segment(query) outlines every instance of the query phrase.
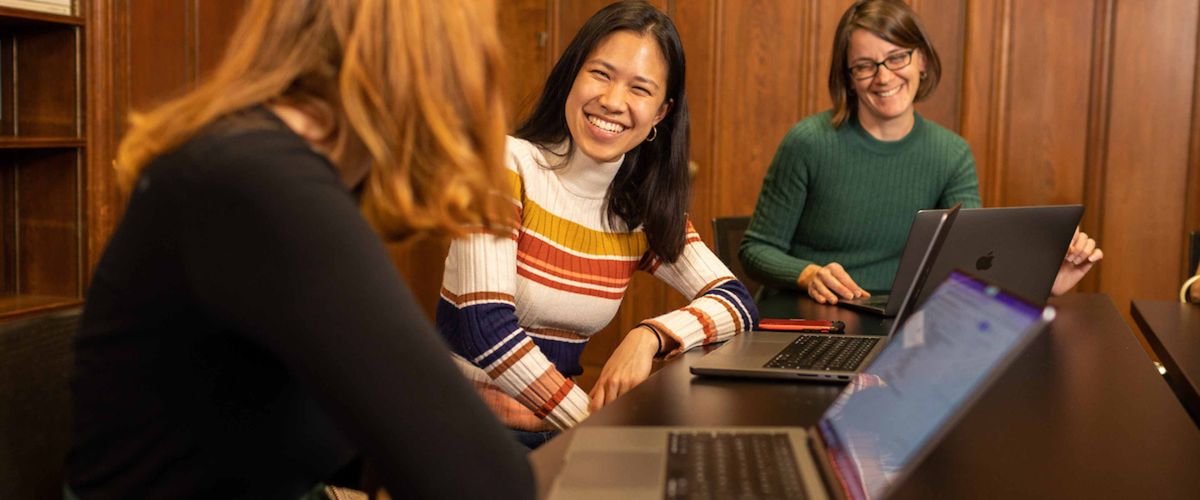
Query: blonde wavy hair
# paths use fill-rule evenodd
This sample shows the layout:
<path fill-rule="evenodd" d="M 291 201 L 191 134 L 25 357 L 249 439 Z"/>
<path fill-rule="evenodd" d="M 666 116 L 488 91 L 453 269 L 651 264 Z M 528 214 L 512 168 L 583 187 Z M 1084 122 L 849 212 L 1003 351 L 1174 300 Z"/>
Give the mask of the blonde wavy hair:
<path fill-rule="evenodd" d="M 248 6 L 218 67 L 197 88 L 144 114 L 135 114 L 118 150 L 116 162 L 118 181 L 127 194 L 148 162 L 185 142 L 220 117 L 258 104 L 279 103 L 302 109 L 327 128 L 330 160 L 342 170 L 367 163 L 370 169 L 361 187 L 360 207 L 365 218 L 388 240 L 417 235 L 460 236 L 472 225 L 499 231 L 511 225 L 512 209 L 499 194 L 505 181 L 503 166 L 505 115 L 501 85 L 503 58 L 491 3 L 462 0 L 255 0 Z"/>

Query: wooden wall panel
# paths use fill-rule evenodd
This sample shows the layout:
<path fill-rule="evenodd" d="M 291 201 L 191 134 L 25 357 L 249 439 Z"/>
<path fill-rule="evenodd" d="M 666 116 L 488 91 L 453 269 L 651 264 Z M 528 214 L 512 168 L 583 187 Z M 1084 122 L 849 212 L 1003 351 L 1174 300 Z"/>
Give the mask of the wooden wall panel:
<path fill-rule="evenodd" d="M 508 65 L 508 114 L 510 123 L 515 127 L 532 109 L 538 98 L 551 65 L 549 61 L 550 43 L 550 13 L 548 0 L 504 0 L 503 8 L 497 9 L 498 22 L 501 39 L 505 46 Z"/>
<path fill-rule="evenodd" d="M 762 179 L 780 141 L 789 128 L 802 118 L 796 78 L 801 71 L 802 33 L 794 28 L 802 25 L 804 11 L 799 3 L 762 0 L 750 0 L 743 2 L 721 2 L 718 16 L 722 20 L 716 47 L 718 60 L 714 122 L 723 125 L 715 138 L 714 162 L 716 166 L 714 185 L 722 187 L 713 194 L 717 214 L 748 214 L 752 212 Z"/>
<path fill-rule="evenodd" d="M 716 65 L 714 35 L 718 23 L 715 0 L 699 1 L 677 1 L 672 3 L 672 10 L 667 13 L 672 17 L 683 41 L 687 64 L 686 88 L 691 128 L 690 133 L 690 154 L 693 171 L 692 195 L 689 213 L 697 230 L 706 241 L 711 241 L 711 220 L 715 213 L 711 201 L 715 187 L 713 147 L 719 126 L 712 121 L 715 98 L 715 71 Z"/>
<path fill-rule="evenodd" d="M 1189 136 L 1191 140 L 1189 152 L 1188 172 L 1186 186 L 1185 209 L 1183 234 L 1193 231 L 1200 231 L 1200 27 L 1196 39 L 1196 57 L 1193 69 L 1192 120 Z M 1182 266 L 1183 270 L 1179 278 L 1181 282 L 1194 273 L 1200 273 L 1200 269 L 1192 268 L 1190 262 Z M 1187 259 L 1190 242 L 1184 242 L 1181 259 Z M 1200 26 L 1200 18 L 1196 23 Z M 1200 247 L 1195 251 L 1200 252 Z"/>
<path fill-rule="evenodd" d="M 845 11 L 855 0 L 816 0 L 805 3 L 809 11 L 805 20 L 804 29 L 797 34 L 810 39 L 805 42 L 805 48 L 797 62 L 801 67 L 801 74 L 806 75 L 807 83 L 801 85 L 799 89 L 802 105 L 798 112 L 801 118 L 830 108 L 832 104 L 828 89 L 828 77 L 832 53 L 833 41 L 838 23 Z"/>
<path fill-rule="evenodd" d="M 189 21 L 192 13 L 188 2 L 137 1 L 125 0 L 120 29 L 128 33 L 127 45 L 122 48 L 124 66 L 120 68 L 124 82 L 126 109 L 139 110 L 147 109 L 167 98 L 178 94 L 193 85 L 194 35 L 193 24 Z"/>
<path fill-rule="evenodd" d="M 195 41 L 193 45 L 195 52 L 193 59 L 196 66 L 193 72 L 201 78 L 219 62 L 224 54 L 227 43 L 232 36 L 247 2 L 243 0 L 190 0 L 193 2 L 195 29 Z"/>
<path fill-rule="evenodd" d="M 912 0 L 911 4 L 918 14 L 934 48 L 938 52 L 942 67 L 941 79 L 935 93 L 917 106 L 918 110 L 924 117 L 933 121 L 952 131 L 959 131 L 963 66 L 966 5 L 963 0 Z"/>
<path fill-rule="evenodd" d="M 1103 204 L 1103 243 L 1108 265 L 1101 266 L 1101 285 L 1123 311 L 1127 311 L 1130 298 L 1171 299 L 1179 283 L 1185 208 L 1188 155 L 1191 141 L 1186 132 L 1194 125 L 1191 101 L 1195 95 L 1197 50 L 1198 4 L 1165 0 L 1148 0 L 1140 3 L 1116 3 L 1113 55 L 1112 100 Z"/>
<path fill-rule="evenodd" d="M 1007 76 L 1007 47 L 1010 19 L 1009 0 L 972 0 L 967 3 L 963 55 L 964 61 L 961 108 L 960 133 L 968 142 L 976 159 L 976 168 L 980 186 L 980 193 L 984 206 L 994 206 L 1000 194 L 999 171 L 998 164 L 1001 163 L 999 142 L 1004 128 L 1001 124 Z"/>
<path fill-rule="evenodd" d="M 1008 160 L 1001 183 L 1002 197 L 993 204 L 1010 206 L 1077 203 L 1083 202 L 1083 175 L 1088 126 L 1089 71 L 1091 63 L 1093 16 L 1092 1 L 1049 2 L 1051 3 L 1015 2 L 1012 11 L 1013 36 L 1009 57 L 1014 62 L 1009 73 L 1008 120 L 1004 157 Z"/>
<path fill-rule="evenodd" d="M 126 32 L 119 29 L 115 2 L 98 1 L 85 4 L 88 26 L 85 32 L 87 89 L 85 131 L 89 146 L 85 152 L 86 160 L 84 203 L 84 286 L 90 283 L 91 275 L 123 210 L 124 200 L 116 186 L 115 173 L 111 167 L 119 134 L 118 116 L 119 102 L 125 97 L 117 85 L 121 80 L 116 56 L 126 45 Z"/>

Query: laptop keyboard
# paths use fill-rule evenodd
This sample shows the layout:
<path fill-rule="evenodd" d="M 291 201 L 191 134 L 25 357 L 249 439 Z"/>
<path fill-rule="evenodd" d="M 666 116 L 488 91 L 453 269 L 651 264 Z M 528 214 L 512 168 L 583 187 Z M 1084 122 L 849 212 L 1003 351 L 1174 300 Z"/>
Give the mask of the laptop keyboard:
<path fill-rule="evenodd" d="M 855 371 L 878 341 L 876 337 L 845 337 L 829 335 L 802 335 L 785 348 L 767 363 L 763 367 L 770 368 L 804 370 Z"/>
<path fill-rule="evenodd" d="M 800 499 L 806 497 L 791 441 L 786 433 L 746 432 L 673 432 L 668 435 L 667 470 L 664 499 Z"/>

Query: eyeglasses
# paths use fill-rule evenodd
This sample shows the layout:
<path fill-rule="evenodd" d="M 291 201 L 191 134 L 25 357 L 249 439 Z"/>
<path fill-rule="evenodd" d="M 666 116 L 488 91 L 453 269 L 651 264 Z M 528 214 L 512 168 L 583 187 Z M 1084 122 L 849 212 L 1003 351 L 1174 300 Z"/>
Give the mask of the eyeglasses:
<path fill-rule="evenodd" d="M 896 71 L 904 68 L 911 64 L 912 60 L 912 54 L 917 49 L 911 49 L 907 51 L 894 53 L 888 56 L 883 60 L 878 62 L 868 61 L 859 62 L 849 67 L 849 72 L 852 78 L 856 80 L 862 80 L 874 77 L 878 72 L 879 66 L 886 66 L 889 70 Z"/>

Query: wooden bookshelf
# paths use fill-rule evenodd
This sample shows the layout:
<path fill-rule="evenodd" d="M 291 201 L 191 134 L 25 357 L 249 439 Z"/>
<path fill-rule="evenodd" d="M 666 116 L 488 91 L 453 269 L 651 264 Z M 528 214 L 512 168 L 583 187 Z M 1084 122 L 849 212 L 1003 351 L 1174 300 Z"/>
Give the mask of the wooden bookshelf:
<path fill-rule="evenodd" d="M 86 141 L 82 139 L 67 137 L 25 137 L 19 138 L 5 137 L 0 139 L 0 149 L 34 149 L 63 148 L 67 149 L 74 148 L 82 148 L 86 146 Z"/>
<path fill-rule="evenodd" d="M 0 321 L 79 304 L 83 294 L 84 238 L 83 207 L 87 159 L 85 83 L 85 19 L 80 16 L 55 15 L 0 6 L 0 108 Z"/>
<path fill-rule="evenodd" d="M 85 23 L 83 17 L 62 15 L 34 11 L 4 6 L 0 6 L 0 27 L 28 27 L 32 25 L 44 24 L 48 26 L 74 25 L 82 27 Z"/>

